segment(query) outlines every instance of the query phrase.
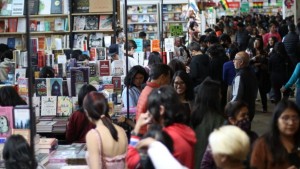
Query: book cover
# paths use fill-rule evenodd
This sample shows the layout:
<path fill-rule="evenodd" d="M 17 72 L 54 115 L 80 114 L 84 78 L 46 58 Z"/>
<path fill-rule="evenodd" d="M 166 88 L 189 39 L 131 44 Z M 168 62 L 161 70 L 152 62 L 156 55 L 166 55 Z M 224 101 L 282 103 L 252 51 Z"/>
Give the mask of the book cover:
<path fill-rule="evenodd" d="M 41 103 L 41 110 L 44 110 L 42 111 L 41 112 L 41 116 L 56 116 L 57 99 L 57 96 L 42 96 Z"/>
<path fill-rule="evenodd" d="M 18 18 L 17 31 L 18 32 L 25 32 L 26 30 L 26 22 L 25 18 Z"/>
<path fill-rule="evenodd" d="M 40 0 L 39 5 L 39 15 L 49 15 L 51 12 L 50 13 L 51 9 L 51 0 Z"/>
<path fill-rule="evenodd" d="M 14 16 L 22 16 L 24 12 L 24 0 L 12 0 L 12 11 L 11 15 Z"/>
<path fill-rule="evenodd" d="M 88 13 L 89 11 L 89 1 L 87 0 L 73 0 L 73 9 L 75 13 Z"/>
<path fill-rule="evenodd" d="M 32 103 L 33 105 L 32 106 L 34 110 L 36 118 L 37 117 L 41 116 L 40 115 L 40 97 L 32 97 Z"/>
<path fill-rule="evenodd" d="M 0 107 L 0 120 L 1 124 L 0 129 L 0 139 L 5 139 L 11 135 L 12 134 L 13 124 L 13 115 L 12 117 L 13 111 L 13 107 Z"/>
<path fill-rule="evenodd" d="M 14 49 L 15 48 L 16 38 L 9 38 L 11 37 L 7 38 L 7 44 L 9 48 Z"/>
<path fill-rule="evenodd" d="M 26 69 L 22 68 L 18 68 L 20 69 L 15 69 L 15 81 L 18 82 L 18 79 L 21 78 L 26 78 Z"/>
<path fill-rule="evenodd" d="M 18 18 L 9 18 L 8 21 L 8 32 L 17 32 Z"/>
<path fill-rule="evenodd" d="M 71 71 L 71 95 L 73 96 L 77 96 L 79 91 L 84 84 L 88 84 L 90 75 L 89 73 L 90 73 L 89 67 L 80 67 L 76 68 L 72 67 L 70 71 Z"/>
<path fill-rule="evenodd" d="M 78 49 L 83 49 L 85 39 L 86 41 L 88 36 L 87 34 L 76 34 L 74 35 L 73 48 Z"/>
<path fill-rule="evenodd" d="M 29 99 L 28 97 L 28 93 L 29 95 L 28 90 L 28 78 L 18 78 L 18 81 L 17 82 L 19 86 L 18 91 L 19 94 L 22 99 L 23 99 L 27 104 Z"/>
<path fill-rule="evenodd" d="M 97 56 L 96 49 L 95 47 L 91 47 L 90 50 L 90 59 L 88 60 L 93 61 L 97 60 Z"/>
<path fill-rule="evenodd" d="M 36 79 L 35 80 L 35 86 L 36 96 L 40 97 L 41 96 L 47 96 L 47 85 L 46 78 L 38 78 Z"/>
<path fill-rule="evenodd" d="M 112 29 L 112 15 L 100 15 L 99 27 L 100 31 L 102 29 Z"/>
<path fill-rule="evenodd" d="M 72 97 L 72 107 L 73 111 L 75 111 L 79 109 L 78 101 L 78 97 Z"/>
<path fill-rule="evenodd" d="M 92 85 L 97 89 L 98 89 L 100 81 L 99 77 L 97 76 L 93 77 L 90 77 L 89 80 L 89 84 Z"/>
<path fill-rule="evenodd" d="M 13 129 L 12 132 L 13 135 L 20 135 L 24 137 L 28 144 L 30 144 L 30 129 Z"/>
<path fill-rule="evenodd" d="M 106 58 L 106 48 L 104 47 L 97 47 L 96 50 L 97 56 L 97 60 L 105 60 Z"/>
<path fill-rule="evenodd" d="M 123 66 L 124 66 L 123 64 L 123 60 L 114 60 L 111 65 L 111 75 L 115 76 L 119 76 L 124 75 L 124 71 Z"/>
<path fill-rule="evenodd" d="M 55 23 L 54 30 L 57 31 L 64 31 L 64 18 L 55 18 L 54 25 Z"/>
<path fill-rule="evenodd" d="M 10 16 L 12 12 L 12 6 L 11 2 L 12 4 L 11 0 L 2 0 L 1 3 L 1 15 L 6 16 Z"/>
<path fill-rule="evenodd" d="M 63 79 L 61 78 L 48 78 L 47 81 L 47 96 L 62 96 L 62 83 Z"/>
<path fill-rule="evenodd" d="M 38 39 L 38 49 L 44 50 L 45 49 L 45 45 L 46 37 L 44 36 L 39 36 Z"/>
<path fill-rule="evenodd" d="M 30 112 L 28 108 L 27 109 L 25 108 L 15 108 L 13 112 L 14 120 L 14 129 L 30 129 Z"/>
<path fill-rule="evenodd" d="M 103 33 L 91 33 L 89 37 L 89 47 L 102 47 L 103 45 Z"/>
<path fill-rule="evenodd" d="M 5 19 L 1 19 L 0 22 L 0 32 L 6 32 L 7 31 L 7 27 L 5 26 L 7 26 L 5 22 L 6 22 Z"/>
<path fill-rule="evenodd" d="M 69 96 L 69 93 L 67 80 L 63 80 L 62 84 L 63 86 L 63 96 Z"/>
<path fill-rule="evenodd" d="M 101 80 L 103 85 L 109 84 L 112 84 L 112 76 L 103 76 L 100 81 L 101 84 Z"/>
<path fill-rule="evenodd" d="M 110 76 L 110 61 L 108 60 L 100 60 L 99 63 L 99 72 L 100 76 Z"/>
<path fill-rule="evenodd" d="M 89 65 L 90 71 L 90 76 L 96 76 L 97 75 L 97 71 L 95 70 L 97 70 L 96 65 L 96 63 L 91 63 L 90 61 Z"/>
<path fill-rule="evenodd" d="M 116 77 L 112 77 L 112 84 L 114 85 L 114 89 L 120 90 L 122 88 L 121 81 L 121 77 L 115 76 Z"/>
<path fill-rule="evenodd" d="M 90 16 L 86 16 L 86 19 L 85 30 L 98 30 L 99 28 L 99 16 L 93 15 L 88 15 Z"/>
<path fill-rule="evenodd" d="M 38 68 L 43 68 L 46 64 L 46 62 L 44 50 L 39 50 L 37 54 L 38 55 L 37 59 L 38 57 L 38 66 L 37 64 Z"/>
<path fill-rule="evenodd" d="M 30 15 L 38 15 L 39 7 L 39 0 L 28 0 L 29 12 Z M 26 15 L 25 10 L 24 11 L 24 15 Z"/>
<path fill-rule="evenodd" d="M 74 16 L 74 25 L 73 29 L 76 30 L 84 30 L 85 29 L 86 21 L 86 17 L 84 16 Z"/>
<path fill-rule="evenodd" d="M 62 0 L 51 0 L 51 14 L 62 14 Z"/>
<path fill-rule="evenodd" d="M 72 112 L 72 99 L 70 97 L 66 96 L 60 96 L 58 97 L 57 106 L 57 116 L 70 116 Z"/>

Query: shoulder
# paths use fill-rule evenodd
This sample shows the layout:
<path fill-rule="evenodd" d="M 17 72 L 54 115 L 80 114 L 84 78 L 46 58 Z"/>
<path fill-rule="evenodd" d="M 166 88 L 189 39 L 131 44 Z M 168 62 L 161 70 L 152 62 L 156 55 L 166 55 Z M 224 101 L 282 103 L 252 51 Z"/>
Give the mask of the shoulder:
<path fill-rule="evenodd" d="M 89 143 L 87 142 L 92 142 L 92 143 L 97 140 L 97 136 L 98 138 L 96 131 L 95 130 L 97 129 L 93 129 L 89 131 L 86 135 L 86 142 Z"/>

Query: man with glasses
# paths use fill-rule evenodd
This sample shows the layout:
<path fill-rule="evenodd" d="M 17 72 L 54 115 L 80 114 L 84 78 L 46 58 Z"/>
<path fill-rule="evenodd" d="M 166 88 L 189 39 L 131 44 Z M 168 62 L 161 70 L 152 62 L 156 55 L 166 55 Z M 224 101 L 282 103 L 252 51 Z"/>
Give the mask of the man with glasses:
<path fill-rule="evenodd" d="M 244 102 L 248 104 L 249 112 L 249 118 L 251 122 L 253 118 L 255 113 L 255 102 L 257 94 L 258 88 L 257 80 L 255 76 L 254 71 L 251 70 L 249 66 L 250 59 L 248 54 L 246 52 L 242 51 L 238 52 L 233 60 L 235 68 L 237 72 L 233 82 L 232 98 L 231 101 L 240 101 Z"/>

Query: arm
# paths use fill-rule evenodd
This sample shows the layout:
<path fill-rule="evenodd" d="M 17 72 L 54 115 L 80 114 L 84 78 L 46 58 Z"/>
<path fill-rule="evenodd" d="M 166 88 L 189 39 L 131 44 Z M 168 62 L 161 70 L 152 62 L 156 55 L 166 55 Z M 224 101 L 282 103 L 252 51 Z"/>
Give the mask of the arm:
<path fill-rule="evenodd" d="M 166 147 L 160 142 L 159 142 L 152 138 L 148 138 L 141 140 L 137 147 L 141 148 L 144 147 L 148 147 L 148 148 L 147 152 L 153 164 L 156 169 L 186 169 L 186 167 L 182 166 L 172 155 Z"/>
<path fill-rule="evenodd" d="M 252 149 L 250 164 L 251 168 L 256 169 L 266 169 L 267 167 L 267 161 L 268 161 L 266 153 L 267 150 L 266 147 L 267 146 L 262 139 L 262 137 L 255 142 L 253 150 Z"/>
<path fill-rule="evenodd" d="M 71 116 L 67 125 L 66 136 L 66 141 L 69 143 L 71 143 L 75 141 L 76 133 L 79 133 L 77 132 L 76 131 L 76 127 L 73 125 L 76 124 L 74 116 L 75 116 L 75 114 L 74 112 Z"/>
<path fill-rule="evenodd" d="M 102 166 L 101 165 L 100 163 L 103 162 L 99 159 L 101 159 L 100 155 L 101 147 L 99 147 L 99 142 L 97 138 L 98 136 L 94 133 L 91 132 L 93 131 L 89 131 L 86 136 L 86 140 L 87 150 L 89 154 L 88 163 L 90 169 L 98 169 Z"/>
<path fill-rule="evenodd" d="M 226 65 L 227 62 L 226 61 L 223 65 L 223 73 L 222 77 L 223 81 L 228 82 L 227 74 L 227 70 Z"/>
<path fill-rule="evenodd" d="M 285 86 L 285 90 L 286 89 L 292 86 L 299 78 L 300 71 L 299 73 L 300 69 L 300 64 L 299 62 L 296 66 L 296 67 L 292 75 L 289 80 L 285 85 L 284 88 Z"/>
<path fill-rule="evenodd" d="M 197 72 L 198 68 L 198 64 L 197 63 L 199 62 L 191 62 L 189 66 L 190 70 L 189 74 L 192 80 L 194 81 L 198 76 L 199 72 Z"/>
<path fill-rule="evenodd" d="M 243 89 L 244 87 L 241 81 L 241 76 L 239 75 L 240 76 L 236 76 L 234 80 L 232 95 L 233 97 L 231 101 L 236 101 L 241 99 L 243 95 Z"/>
<path fill-rule="evenodd" d="M 128 147 L 126 158 L 126 164 L 128 169 L 135 169 L 139 163 L 140 161 L 140 157 L 138 152 L 136 148 L 135 147 L 135 146 L 138 142 L 140 139 L 140 138 L 135 136 L 131 136 L 130 141 L 130 143 Z"/>

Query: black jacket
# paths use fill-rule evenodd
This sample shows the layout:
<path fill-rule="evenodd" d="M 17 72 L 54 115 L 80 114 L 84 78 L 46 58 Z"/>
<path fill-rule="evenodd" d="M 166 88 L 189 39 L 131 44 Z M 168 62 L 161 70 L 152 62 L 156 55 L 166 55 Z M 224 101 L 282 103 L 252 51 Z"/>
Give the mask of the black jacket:
<path fill-rule="evenodd" d="M 210 64 L 209 56 L 205 54 L 200 54 L 202 55 L 198 55 L 192 56 L 192 57 L 191 61 L 189 65 L 190 69 L 190 71 L 189 75 L 192 80 L 193 84 L 193 87 L 195 87 L 200 84 L 202 83 L 207 76 L 209 76 L 209 62 Z"/>

